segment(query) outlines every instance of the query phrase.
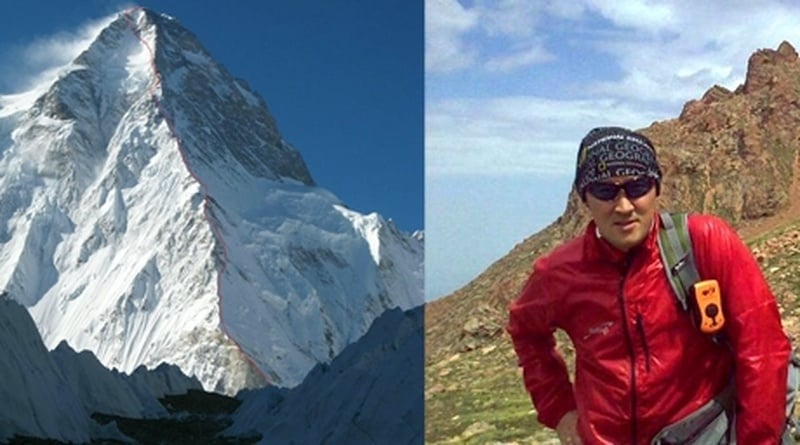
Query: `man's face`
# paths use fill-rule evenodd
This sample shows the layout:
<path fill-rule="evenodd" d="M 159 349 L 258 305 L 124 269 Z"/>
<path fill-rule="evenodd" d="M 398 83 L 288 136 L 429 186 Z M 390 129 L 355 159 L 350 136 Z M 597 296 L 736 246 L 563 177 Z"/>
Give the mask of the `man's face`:
<path fill-rule="evenodd" d="M 613 246 L 622 251 L 626 252 L 644 241 L 651 227 L 655 211 L 657 197 L 655 183 L 647 178 L 625 176 L 627 177 L 615 177 L 587 187 L 585 203 L 602 237 Z M 615 189 L 614 185 L 626 185 L 628 189 Z"/>

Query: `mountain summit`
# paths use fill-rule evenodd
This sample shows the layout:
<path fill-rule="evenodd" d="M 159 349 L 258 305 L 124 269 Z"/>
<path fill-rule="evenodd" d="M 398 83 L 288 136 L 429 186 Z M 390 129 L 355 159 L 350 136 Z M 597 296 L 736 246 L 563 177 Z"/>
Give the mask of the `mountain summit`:
<path fill-rule="evenodd" d="M 365 333 L 371 322 L 389 307 L 408 309 L 422 304 L 422 234 L 406 235 L 378 215 L 361 215 L 315 184 L 299 152 L 282 137 L 262 98 L 215 61 L 191 33 L 170 17 L 136 7 L 118 14 L 54 82 L 36 87 L 38 93 L 0 97 L 0 285 L 28 308 L 49 349 L 65 339 L 76 350 L 90 349 L 105 366 L 130 372 L 140 365 L 155 367 L 164 362 L 178 365 L 186 375 L 195 375 L 207 390 L 229 393 L 267 383 L 295 386 L 316 363 L 327 362 Z"/>

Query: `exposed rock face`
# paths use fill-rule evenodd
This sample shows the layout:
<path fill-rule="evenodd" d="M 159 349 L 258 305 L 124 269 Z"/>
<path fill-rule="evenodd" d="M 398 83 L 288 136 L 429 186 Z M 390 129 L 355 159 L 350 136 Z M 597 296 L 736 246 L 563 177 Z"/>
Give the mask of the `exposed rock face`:
<path fill-rule="evenodd" d="M 800 206 L 794 204 L 800 196 L 797 181 L 797 153 L 800 148 L 800 63 L 797 52 L 791 44 L 784 42 L 776 50 L 768 49 L 757 50 L 750 58 L 745 83 L 732 92 L 718 86 L 711 87 L 701 99 L 688 101 L 678 118 L 655 123 L 642 130 L 655 144 L 664 175 L 661 200 L 661 207 L 675 211 L 697 211 L 717 214 L 725 218 L 745 235 L 764 233 L 800 216 Z M 491 336 L 471 335 L 463 328 L 468 319 L 487 326 L 505 323 L 507 303 L 517 296 L 535 258 L 582 231 L 589 219 L 576 195 L 572 193 L 564 213 L 551 225 L 519 244 L 465 287 L 446 297 L 428 304 L 426 310 L 426 352 L 429 362 L 453 353 L 474 349 L 490 343 L 504 334 L 500 331 Z"/>
<path fill-rule="evenodd" d="M 712 87 L 701 100 L 688 103 L 679 119 L 656 123 L 643 131 L 656 143 L 665 173 L 664 203 L 667 208 L 717 213 L 739 226 L 758 224 L 758 218 L 774 216 L 787 209 L 789 193 L 795 177 L 794 168 L 798 137 L 797 124 L 800 120 L 798 101 L 800 89 L 800 65 L 796 51 L 785 41 L 777 51 L 765 49 L 757 51 L 750 57 L 745 84 L 730 93 L 719 87 Z"/>
<path fill-rule="evenodd" d="M 785 41 L 782 42 L 777 51 L 770 49 L 762 49 L 755 52 L 750 58 L 748 62 L 748 70 L 746 79 L 743 89 L 744 93 L 756 92 L 772 86 L 780 81 L 781 72 L 785 67 L 785 65 L 796 62 L 798 56 L 796 51 L 792 45 Z"/>

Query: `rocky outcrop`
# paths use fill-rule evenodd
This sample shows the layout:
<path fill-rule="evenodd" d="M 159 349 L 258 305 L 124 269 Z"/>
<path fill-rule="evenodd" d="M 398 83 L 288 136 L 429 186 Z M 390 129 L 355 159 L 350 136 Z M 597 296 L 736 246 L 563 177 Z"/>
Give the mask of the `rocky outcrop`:
<path fill-rule="evenodd" d="M 797 53 L 792 45 L 785 41 L 780 44 L 777 50 L 767 49 L 762 49 L 755 52 L 750 58 L 748 62 L 748 67 L 746 80 L 743 86 L 743 93 L 749 93 L 756 92 L 771 87 L 780 81 L 781 74 L 785 69 L 787 64 L 791 64 L 796 62 L 798 57 Z"/>

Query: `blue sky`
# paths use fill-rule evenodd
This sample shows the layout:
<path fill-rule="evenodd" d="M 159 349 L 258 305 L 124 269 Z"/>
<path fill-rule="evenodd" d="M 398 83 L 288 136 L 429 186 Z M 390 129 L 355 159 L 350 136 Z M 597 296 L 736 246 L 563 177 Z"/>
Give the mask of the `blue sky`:
<path fill-rule="evenodd" d="M 33 2 L 14 2 L 0 6 L 0 94 L 20 91 L 30 79 L 58 59 L 54 43 L 80 40 L 82 27 L 135 4 L 173 16 L 199 38 L 205 48 L 234 75 L 247 81 L 264 98 L 283 136 L 302 153 L 316 182 L 338 196 L 346 205 L 362 213 L 378 212 L 407 232 L 423 228 L 423 2 L 399 0 L 329 2 L 316 0 L 184 1 L 142 1 L 137 3 L 93 0 L 70 2 L 49 0 Z"/>
<path fill-rule="evenodd" d="M 578 0 L 568 1 L 510 0 L 425 0 L 425 132 L 426 299 L 430 300 L 449 294 L 470 281 L 517 244 L 555 220 L 563 212 L 569 195 L 578 142 L 592 126 L 619 125 L 636 129 L 647 127 L 653 122 L 677 117 L 686 101 L 700 98 L 714 83 L 734 90 L 744 79 L 749 55 L 761 48 L 775 49 L 785 39 L 800 49 L 800 4 L 792 1 L 738 1 Z"/>

